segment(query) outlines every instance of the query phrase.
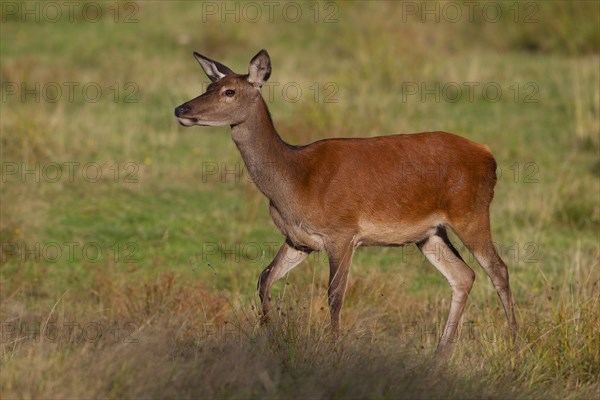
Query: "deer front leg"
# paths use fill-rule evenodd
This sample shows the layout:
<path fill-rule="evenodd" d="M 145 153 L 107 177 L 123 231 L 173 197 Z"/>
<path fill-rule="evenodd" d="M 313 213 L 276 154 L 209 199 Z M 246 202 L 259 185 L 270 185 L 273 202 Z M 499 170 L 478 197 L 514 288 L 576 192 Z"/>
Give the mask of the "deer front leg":
<path fill-rule="evenodd" d="M 340 315 L 344 300 L 348 276 L 355 247 L 355 243 L 352 240 L 348 241 L 338 241 L 336 246 L 327 249 L 330 266 L 330 272 L 328 294 L 328 298 L 331 317 L 331 327 L 335 336 L 339 335 L 340 325 Z"/>
<path fill-rule="evenodd" d="M 268 322 L 271 311 L 271 288 L 274 283 L 292 269 L 304 260 L 311 251 L 300 250 L 292 246 L 288 238 L 281 247 L 273 260 L 261 273 L 258 282 L 258 290 L 262 305 L 263 313 L 261 317 L 261 322 L 264 323 Z"/>

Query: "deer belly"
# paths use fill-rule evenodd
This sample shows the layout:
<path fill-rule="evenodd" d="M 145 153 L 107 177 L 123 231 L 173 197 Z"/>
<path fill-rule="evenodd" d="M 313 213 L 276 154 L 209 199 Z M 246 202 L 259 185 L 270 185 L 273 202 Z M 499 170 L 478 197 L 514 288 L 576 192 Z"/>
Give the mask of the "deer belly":
<path fill-rule="evenodd" d="M 444 217 L 440 215 L 433 215 L 418 221 L 404 221 L 397 224 L 387 222 L 359 221 L 359 231 L 358 240 L 362 245 L 371 246 L 402 245 L 417 242 L 432 235 L 436 232 L 438 226 L 443 225 L 447 222 Z"/>

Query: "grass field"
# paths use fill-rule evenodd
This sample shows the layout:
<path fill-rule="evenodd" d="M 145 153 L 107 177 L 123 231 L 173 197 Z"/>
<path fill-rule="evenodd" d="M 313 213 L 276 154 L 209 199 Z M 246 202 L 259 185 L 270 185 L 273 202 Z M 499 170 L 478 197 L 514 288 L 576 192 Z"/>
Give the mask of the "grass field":
<path fill-rule="evenodd" d="M 82 2 L 75 4 L 2 1 L 0 52 L 2 158 L 0 304 L 0 398 L 68 398 L 594 398 L 600 393 L 600 2 L 478 2 L 471 11 L 463 2 L 226 3 L 214 2 Z M 194 49 L 242 73 L 261 47 L 269 51 L 274 69 L 269 83 L 262 90 L 283 139 L 296 145 L 323 138 L 446 130 L 487 145 L 497 157 L 499 178 L 492 210 L 492 233 L 502 256 L 509 265 L 519 324 L 518 357 L 509 345 L 505 318 L 491 281 L 459 242 L 452 239 L 477 274 L 453 356 L 444 369 L 430 363 L 450 302 L 449 285 L 414 247 L 359 249 L 354 259 L 342 320 L 344 331 L 339 343 L 330 339 L 327 303 L 327 260 L 325 254 L 315 254 L 273 287 L 280 316 L 269 328 L 258 327 L 257 278 L 284 239 L 269 218 L 267 201 L 249 179 L 228 128 L 182 128 L 173 116 L 174 107 L 202 93 L 208 80 L 191 55 Z"/>

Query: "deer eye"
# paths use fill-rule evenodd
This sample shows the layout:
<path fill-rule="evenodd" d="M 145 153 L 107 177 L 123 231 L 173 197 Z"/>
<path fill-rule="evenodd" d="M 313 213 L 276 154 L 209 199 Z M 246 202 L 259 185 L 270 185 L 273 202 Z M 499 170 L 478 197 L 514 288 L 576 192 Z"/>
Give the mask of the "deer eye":
<path fill-rule="evenodd" d="M 235 94 L 235 90 L 233 90 L 229 89 L 224 92 L 226 96 L 231 97 L 233 97 Z"/>

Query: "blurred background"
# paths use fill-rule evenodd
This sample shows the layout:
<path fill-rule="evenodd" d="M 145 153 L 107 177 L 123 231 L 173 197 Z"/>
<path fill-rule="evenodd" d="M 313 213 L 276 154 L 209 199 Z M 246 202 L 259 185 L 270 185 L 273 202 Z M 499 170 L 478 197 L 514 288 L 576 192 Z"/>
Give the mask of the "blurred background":
<path fill-rule="evenodd" d="M 452 374 L 439 378 L 429 395 L 507 397 L 590 397 L 599 390 L 600 120 L 600 3 L 596 1 L 415 1 L 291 2 L 85 1 L 78 2 L 4 1 L 1 5 L 0 73 L 2 158 L 0 300 L 2 397 L 280 397 L 394 397 L 403 392 L 422 397 L 418 358 L 432 353 L 449 307 L 450 291 L 447 282 L 414 247 L 360 249 L 355 256 L 343 318 L 348 340 L 335 353 L 317 338 L 327 337 L 326 255 L 313 255 L 273 289 L 283 319 L 275 341 L 264 341 L 257 320 L 256 280 L 284 239 L 269 219 L 267 199 L 252 184 L 227 127 L 182 128 L 173 116 L 174 107 L 202 93 L 209 82 L 192 55 L 195 50 L 244 74 L 250 60 L 262 47 L 270 53 L 273 71 L 262 91 L 280 135 L 291 144 L 304 144 L 318 139 L 446 130 L 487 145 L 497 158 L 499 179 L 491 211 L 494 240 L 509 267 L 521 327 L 519 367 L 508 350 L 504 317 L 491 282 L 460 244 L 456 245 L 478 275 L 463 321 L 473 328 L 459 337 Z"/>

